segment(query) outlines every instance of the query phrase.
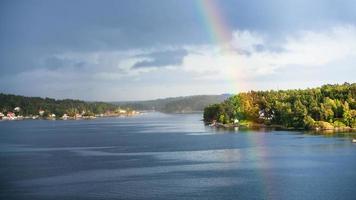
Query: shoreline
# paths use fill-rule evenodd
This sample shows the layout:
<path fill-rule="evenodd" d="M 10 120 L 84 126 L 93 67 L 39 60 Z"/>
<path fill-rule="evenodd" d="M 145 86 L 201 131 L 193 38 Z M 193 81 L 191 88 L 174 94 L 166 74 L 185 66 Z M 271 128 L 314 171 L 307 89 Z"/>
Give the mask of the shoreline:
<path fill-rule="evenodd" d="M 347 127 L 321 128 L 318 127 L 310 129 L 303 128 L 285 127 L 281 125 L 272 125 L 258 124 L 254 123 L 249 125 L 227 124 L 219 123 L 217 122 L 213 123 L 209 122 L 211 123 L 204 122 L 207 126 L 217 128 L 229 129 L 233 129 L 238 128 L 255 130 L 258 129 L 265 129 L 278 130 L 297 131 L 311 131 L 315 133 L 332 132 L 344 132 L 355 133 L 356 135 L 356 128 Z"/>
<path fill-rule="evenodd" d="M 136 111 L 136 113 L 132 114 L 118 114 L 112 115 L 114 114 L 107 115 L 103 114 L 105 115 L 86 116 L 76 117 L 68 117 L 70 116 L 63 118 L 64 117 L 57 118 L 53 118 L 49 117 L 45 118 L 46 117 L 30 116 L 25 116 L 27 117 L 20 116 L 15 117 L 17 118 L 12 118 L 0 119 L 0 122 L 5 121 L 14 121 L 41 120 L 54 121 L 58 120 L 62 121 L 66 121 L 85 120 L 94 120 L 100 118 L 105 118 L 124 117 L 130 117 L 138 115 L 142 114 L 141 113 Z"/>

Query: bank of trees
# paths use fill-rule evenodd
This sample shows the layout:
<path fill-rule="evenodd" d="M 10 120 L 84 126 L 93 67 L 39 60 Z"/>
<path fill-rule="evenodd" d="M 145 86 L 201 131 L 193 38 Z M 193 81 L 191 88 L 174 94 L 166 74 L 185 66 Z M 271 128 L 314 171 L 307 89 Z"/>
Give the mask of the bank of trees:
<path fill-rule="evenodd" d="M 100 114 L 110 110 L 113 111 L 119 108 L 118 106 L 109 103 L 99 102 L 86 102 L 84 101 L 67 99 L 63 100 L 57 100 L 49 98 L 31 97 L 26 97 L 17 95 L 3 94 L 0 93 L 0 112 L 5 113 L 9 112 L 13 112 L 15 107 L 20 107 L 21 109 L 17 114 L 25 116 L 32 115 L 38 115 L 40 110 L 44 110 L 44 115 L 53 114 L 57 116 L 63 116 L 66 112 L 69 116 L 82 113 L 83 111 L 87 114 Z"/>
<path fill-rule="evenodd" d="M 307 89 L 303 90 L 255 91 L 244 93 L 240 93 L 231 97 L 222 103 L 210 105 L 204 109 L 204 121 L 209 122 L 215 121 L 226 124 L 230 124 L 237 120 L 269 125 L 280 125 L 285 127 L 304 128 L 313 128 L 318 127 L 322 128 L 345 127 L 349 127 L 356 128 L 356 83 L 350 84 L 345 82 L 344 84 L 326 85 L 319 88 Z"/>

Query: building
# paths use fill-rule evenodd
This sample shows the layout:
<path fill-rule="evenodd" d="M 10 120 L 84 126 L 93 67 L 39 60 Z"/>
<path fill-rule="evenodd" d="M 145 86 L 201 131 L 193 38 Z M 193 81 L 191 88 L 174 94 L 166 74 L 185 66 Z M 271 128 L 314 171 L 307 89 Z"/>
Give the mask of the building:
<path fill-rule="evenodd" d="M 119 109 L 118 112 L 121 114 L 126 114 L 127 112 L 127 111 L 123 109 Z"/>
<path fill-rule="evenodd" d="M 39 110 L 39 115 L 42 116 L 43 116 L 43 115 L 45 111 L 43 110 Z"/>
<path fill-rule="evenodd" d="M 1 112 L 0 113 L 0 120 L 2 120 L 5 115 Z"/>
<path fill-rule="evenodd" d="M 14 112 L 20 112 L 21 108 L 19 107 L 15 107 L 14 110 Z"/>
<path fill-rule="evenodd" d="M 79 119 L 83 117 L 82 116 L 81 114 L 75 114 L 75 119 Z"/>
<path fill-rule="evenodd" d="M 11 112 L 8 112 L 7 115 L 7 119 L 11 120 L 15 120 L 16 118 L 16 117 L 15 113 Z"/>
<path fill-rule="evenodd" d="M 67 120 L 69 116 L 66 114 L 65 113 L 62 117 L 63 120 Z"/>

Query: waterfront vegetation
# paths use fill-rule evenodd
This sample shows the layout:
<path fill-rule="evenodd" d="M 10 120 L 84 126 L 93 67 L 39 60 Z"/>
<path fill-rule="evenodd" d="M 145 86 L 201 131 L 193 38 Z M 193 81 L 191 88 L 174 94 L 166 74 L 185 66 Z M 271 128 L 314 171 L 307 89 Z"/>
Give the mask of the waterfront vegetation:
<path fill-rule="evenodd" d="M 204 109 L 204 122 L 211 124 L 216 124 L 227 127 L 234 126 L 266 126 L 299 129 L 320 129 L 324 130 L 331 129 L 356 129 L 356 83 L 343 83 L 345 84 L 326 85 L 316 88 L 308 89 L 257 91 L 243 92 L 233 96 L 222 103 L 218 104 L 212 104 Z"/>
<path fill-rule="evenodd" d="M 0 112 L 3 116 L 3 118 L 13 119 L 30 118 L 55 119 L 62 118 L 66 118 L 70 119 L 75 118 L 92 118 L 96 116 L 106 116 L 129 115 L 136 112 L 129 108 L 122 108 L 116 105 L 110 103 L 100 102 L 89 102 L 77 100 L 67 99 L 62 100 L 58 100 L 50 98 L 30 97 L 16 95 L 4 94 L 0 93 Z"/>

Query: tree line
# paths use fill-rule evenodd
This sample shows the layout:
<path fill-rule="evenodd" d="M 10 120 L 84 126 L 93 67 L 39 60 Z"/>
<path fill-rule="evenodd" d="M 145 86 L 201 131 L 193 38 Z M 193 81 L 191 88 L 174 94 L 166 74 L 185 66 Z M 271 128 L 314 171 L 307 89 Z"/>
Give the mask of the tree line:
<path fill-rule="evenodd" d="M 58 100 L 50 98 L 30 97 L 0 93 L 0 112 L 5 113 L 12 112 L 16 106 L 21 108 L 18 115 L 28 116 L 33 115 L 38 115 L 40 110 L 44 110 L 44 116 L 50 114 L 54 114 L 59 117 L 65 114 L 69 116 L 73 116 L 76 114 L 80 114 L 84 111 L 86 116 L 87 115 L 101 114 L 107 111 L 114 111 L 120 107 L 109 103 L 99 102 L 87 102 L 78 100 L 66 99 L 62 100 Z"/>
<path fill-rule="evenodd" d="M 240 93 L 231 97 L 222 103 L 210 105 L 204 109 L 204 121 L 208 123 L 217 122 L 225 124 L 232 124 L 235 122 L 251 124 L 250 123 L 269 125 L 279 125 L 284 127 L 310 129 L 315 128 L 330 129 L 335 127 L 339 128 L 343 128 L 347 127 L 356 128 L 356 83 L 343 83 L 345 84 L 324 85 L 321 87 L 308 89 L 257 91 L 253 91 Z"/>

